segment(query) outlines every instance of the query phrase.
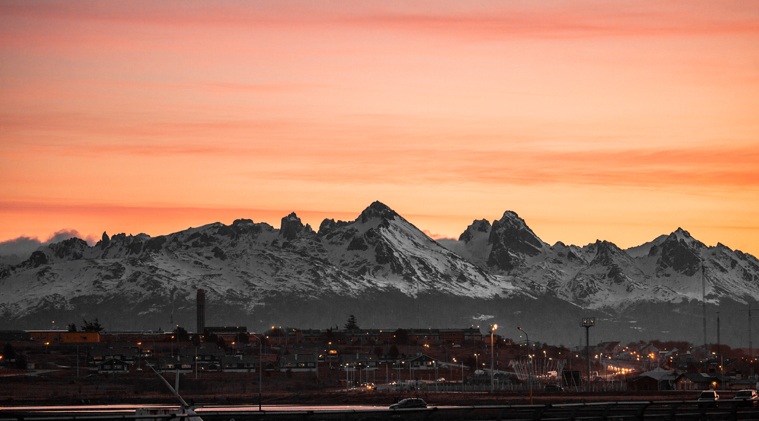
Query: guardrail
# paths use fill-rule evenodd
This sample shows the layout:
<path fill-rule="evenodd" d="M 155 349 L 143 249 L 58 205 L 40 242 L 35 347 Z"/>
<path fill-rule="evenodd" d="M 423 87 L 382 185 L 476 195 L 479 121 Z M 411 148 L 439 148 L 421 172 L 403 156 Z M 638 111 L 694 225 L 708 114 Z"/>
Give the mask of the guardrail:
<path fill-rule="evenodd" d="M 710 405 L 692 401 L 633 401 L 531 405 L 511 405 L 432 407 L 419 409 L 329 410 L 241 411 L 201 411 L 197 414 L 205 421 L 262 421 L 266 420 L 285 421 L 293 420 L 312 421 L 363 421 L 386 420 L 441 421 L 456 420 L 539 421 L 642 421 L 665 420 L 679 421 L 700 420 L 759 420 L 759 406 L 746 404 L 744 400 L 721 400 Z M 109 413 L 64 414 L 52 412 L 14 412 L 6 408 L 0 415 L 0 421 L 94 421 L 125 420 L 186 421 L 187 415 L 157 415 L 153 416 Z"/>

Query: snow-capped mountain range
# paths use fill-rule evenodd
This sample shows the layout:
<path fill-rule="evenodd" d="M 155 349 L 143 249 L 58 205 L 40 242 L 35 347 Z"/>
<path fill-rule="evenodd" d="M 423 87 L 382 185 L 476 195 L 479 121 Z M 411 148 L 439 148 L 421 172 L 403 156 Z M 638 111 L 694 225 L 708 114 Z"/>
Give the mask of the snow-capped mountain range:
<path fill-rule="evenodd" d="M 492 323 L 521 325 L 534 340 L 574 346 L 584 332 L 577 324 L 582 316 L 597 316 L 596 333 L 605 340 L 682 339 L 700 343 L 704 340 L 702 318 L 705 307 L 709 326 L 707 342 L 716 342 L 715 312 L 722 313 L 722 343 L 747 347 L 746 310 L 759 300 L 759 259 L 720 244 L 709 248 L 681 229 L 625 251 L 605 240 L 582 246 L 543 243 L 516 213 L 508 211 L 498 221 L 476 220 L 455 240 L 434 241 L 383 203 L 374 202 L 353 221 L 324 220 L 316 232 L 293 213 L 283 218 L 279 229 L 241 218 L 230 225 L 215 223 L 163 236 L 106 235 L 93 247 L 77 237 L 42 247 L 20 264 L 0 266 L 0 328 L 49 328 L 55 319 L 59 326 L 97 316 L 108 329 L 170 329 L 176 323 L 194 331 L 196 289 L 207 290 L 207 325 L 246 325 L 253 331 L 276 325 L 321 329 L 342 323 L 350 313 L 356 315 L 362 327 L 458 327 Z M 518 332 L 505 332 L 505 337 L 518 337 Z"/>

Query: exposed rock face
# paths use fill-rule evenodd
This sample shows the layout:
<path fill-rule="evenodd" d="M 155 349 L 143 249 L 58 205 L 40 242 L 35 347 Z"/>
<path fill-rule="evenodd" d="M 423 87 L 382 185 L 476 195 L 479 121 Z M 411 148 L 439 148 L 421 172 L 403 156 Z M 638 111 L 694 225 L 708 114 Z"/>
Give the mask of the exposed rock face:
<path fill-rule="evenodd" d="M 48 259 L 45 253 L 41 251 L 34 251 L 30 257 L 28 261 L 29 265 L 33 268 L 36 268 L 40 266 L 48 263 Z"/>
<path fill-rule="evenodd" d="M 360 218 L 360 222 L 365 223 L 371 219 L 376 218 L 387 220 L 391 220 L 395 219 L 398 215 L 397 213 L 379 201 L 375 201 L 367 208 L 361 213 Z"/>
<path fill-rule="evenodd" d="M 329 236 L 332 232 L 345 226 L 349 223 L 348 222 L 342 221 L 337 221 L 337 222 L 333 219 L 324 219 L 320 225 L 318 233 L 319 236 Z"/>
<path fill-rule="evenodd" d="M 103 232 L 102 237 L 100 243 L 100 248 L 102 249 L 106 249 L 110 244 L 110 239 L 106 232 Z"/>
<path fill-rule="evenodd" d="M 488 241 L 492 246 L 487 262 L 488 266 L 493 266 L 501 270 L 510 271 L 523 264 L 524 260 L 520 258 L 520 255 L 532 256 L 538 256 L 542 251 L 544 244 L 532 231 L 516 213 L 507 210 L 500 220 L 494 221 Z"/>
<path fill-rule="evenodd" d="M 475 238 L 476 233 L 482 233 L 489 234 L 492 227 L 489 221 L 483 219 L 481 220 L 475 220 L 459 237 L 458 241 L 469 242 Z"/>
<path fill-rule="evenodd" d="M 52 244 L 48 246 L 52 251 L 54 256 L 58 259 L 64 259 L 69 258 L 73 260 L 82 259 L 85 250 L 89 249 L 88 244 L 83 240 L 76 238 L 70 238 L 61 242 Z"/>
<path fill-rule="evenodd" d="M 688 232 L 678 228 L 678 230 L 672 233 L 660 246 L 661 254 L 657 263 L 660 270 L 664 270 L 671 267 L 675 272 L 683 274 L 687 276 L 692 276 L 699 272 L 701 267 L 701 262 L 700 251 L 706 247 L 703 244 L 692 238 Z"/>
<path fill-rule="evenodd" d="M 281 219 L 280 234 L 284 239 L 289 240 L 293 240 L 297 238 L 301 232 L 303 232 L 305 228 L 301 221 L 294 212 L 289 215 Z"/>

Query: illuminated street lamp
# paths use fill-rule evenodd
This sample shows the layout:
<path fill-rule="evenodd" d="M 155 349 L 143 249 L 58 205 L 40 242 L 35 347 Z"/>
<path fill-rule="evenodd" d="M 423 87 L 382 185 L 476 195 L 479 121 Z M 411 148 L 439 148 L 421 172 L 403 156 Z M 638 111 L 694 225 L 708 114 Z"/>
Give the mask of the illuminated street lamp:
<path fill-rule="evenodd" d="M 590 362 L 589 339 L 589 328 L 594 326 L 594 317 L 587 318 L 583 318 L 580 326 L 586 328 L 586 347 L 587 373 L 588 391 L 590 391 L 590 374 L 591 376 L 590 367 Z"/>
<path fill-rule="evenodd" d="M 263 343 L 262 341 L 263 333 L 261 337 L 254 334 L 254 337 L 258 340 L 259 344 L 259 401 L 259 413 L 262 409 L 262 373 L 263 369 L 262 352 Z M 316 363 L 318 366 L 318 358 Z"/>
<path fill-rule="evenodd" d="M 494 331 L 497 330 L 498 326 L 497 324 L 493 324 L 491 328 L 490 335 L 491 333 L 491 394 L 494 390 L 494 368 L 493 364 L 494 354 Z"/>
<path fill-rule="evenodd" d="M 516 328 L 521 331 L 525 334 L 526 339 L 527 353 L 528 358 L 529 356 L 529 337 L 526 331 L 525 331 L 520 327 Z"/>
<path fill-rule="evenodd" d="M 531 364 L 529 364 L 529 337 L 526 331 L 525 331 L 520 327 L 516 328 L 521 331 L 525 334 L 527 347 L 528 365 L 527 375 L 528 385 L 530 392 L 531 404 L 532 402 L 532 394 L 531 373 Z"/>

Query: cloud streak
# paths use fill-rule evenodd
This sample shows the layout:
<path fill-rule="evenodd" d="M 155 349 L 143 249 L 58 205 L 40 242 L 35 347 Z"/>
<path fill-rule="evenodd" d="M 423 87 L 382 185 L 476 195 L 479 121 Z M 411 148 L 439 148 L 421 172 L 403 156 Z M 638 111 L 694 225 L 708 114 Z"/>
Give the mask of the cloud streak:
<path fill-rule="evenodd" d="M 407 214 L 482 217 L 483 208 L 493 215 L 507 208 L 551 220 L 549 212 L 597 221 L 612 213 L 617 222 L 631 220 L 664 202 L 667 209 L 645 215 L 649 220 L 693 214 L 690 225 L 709 224 L 715 211 L 738 227 L 756 219 L 759 166 L 757 139 L 759 10 L 754 1 L 607 1 L 539 2 L 527 1 L 353 2 L 260 1 L 180 2 L 124 1 L 90 2 L 0 1 L 0 217 L 0 238 L 30 244 L 61 227 L 76 227 L 83 232 L 122 231 L 165 233 L 223 218 L 246 217 L 230 209 L 265 209 L 346 211 L 380 199 Z M 453 235 L 460 231 L 432 220 L 424 228 Z M 254 213 L 276 222 L 284 214 Z M 25 208 L 2 204 L 33 203 Z"/>
<path fill-rule="evenodd" d="M 91 236 L 82 236 L 77 230 L 71 229 L 63 229 L 51 234 L 45 241 L 41 241 L 36 237 L 21 236 L 17 238 L 0 242 L 0 256 L 16 256 L 23 259 L 27 258 L 36 250 L 41 247 L 56 243 L 72 238 L 78 238 L 83 239 L 91 245 L 95 244 L 97 240 Z"/>
<path fill-rule="evenodd" d="M 619 2 L 581 1 L 547 6 L 530 2 L 510 2 L 506 3 L 482 2 L 463 5 L 458 2 L 437 2 L 433 8 L 406 2 L 383 2 L 382 7 L 375 4 L 344 1 L 317 4 L 303 1 L 273 7 L 267 3 L 213 2 L 183 2 L 181 7 L 171 3 L 139 2 L 110 2 L 102 4 L 61 2 L 6 1 L 1 8 L 4 15 L 19 18 L 42 18 L 55 21 L 81 21 L 181 27 L 278 26 L 302 27 L 309 24 L 330 27 L 341 24 L 375 29 L 456 34 L 469 38 L 501 38 L 505 36 L 565 37 L 574 36 L 666 36 L 759 33 L 756 19 L 759 12 L 746 13 L 752 1 L 722 1 L 718 6 L 712 2 L 676 1 L 668 2 L 664 8 L 660 3 L 635 1 Z"/>

